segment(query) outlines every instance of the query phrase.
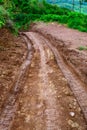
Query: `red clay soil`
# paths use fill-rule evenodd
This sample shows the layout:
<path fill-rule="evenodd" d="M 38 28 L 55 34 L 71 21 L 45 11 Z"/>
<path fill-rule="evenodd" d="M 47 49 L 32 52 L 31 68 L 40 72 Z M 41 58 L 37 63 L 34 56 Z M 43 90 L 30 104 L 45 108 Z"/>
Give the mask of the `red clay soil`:
<path fill-rule="evenodd" d="M 61 54 L 65 61 L 67 61 L 67 63 L 75 69 L 75 71 L 82 81 L 86 84 L 87 84 L 87 50 L 85 50 L 83 49 L 82 51 L 78 49 L 79 47 L 83 46 L 87 47 L 87 33 L 80 32 L 76 30 L 67 28 L 66 26 L 60 24 L 54 23 L 47 24 L 43 23 L 39 23 L 35 24 L 32 28 L 31 26 L 31 30 L 35 32 L 35 31 L 41 34 L 51 41 L 55 41 L 52 44 L 59 50 Z"/>
<path fill-rule="evenodd" d="M 22 93 L 20 94 L 19 101 L 19 108 L 16 114 L 11 130 L 86 130 L 86 123 L 84 119 L 83 115 L 79 106 L 76 99 L 75 98 L 69 87 L 66 79 L 63 75 L 61 71 L 56 62 L 54 55 L 50 49 L 46 44 L 46 40 L 43 37 L 36 33 L 31 32 L 27 32 L 26 34 L 29 39 L 32 43 L 35 49 L 34 54 L 34 55 L 29 71 L 28 77 L 23 89 Z"/>
<path fill-rule="evenodd" d="M 47 45 L 49 44 L 58 51 L 66 65 L 68 64 L 68 68 L 71 68 L 72 73 L 80 79 L 82 84 L 74 84 L 78 82 L 73 82 L 77 91 L 79 86 L 84 84 L 86 86 L 87 71 L 86 66 L 87 68 L 87 55 L 86 51 L 82 51 L 82 52 L 77 49 L 80 46 L 87 45 L 86 41 L 87 39 L 87 34 L 83 33 L 73 30 L 67 28 L 62 25 L 59 25 L 55 23 L 46 24 L 40 23 L 32 26 L 30 32 L 23 33 L 23 38 L 25 34 L 25 41 L 25 42 L 21 39 L 22 38 L 13 36 L 10 32 L 5 29 L 0 30 L 0 37 L 1 35 L 0 42 L 0 95 L 1 93 L 0 102 L 0 109 L 1 113 L 0 118 L 0 130 L 87 130 L 87 123 L 81 108 L 74 94 L 71 90 L 67 79 L 60 67 L 62 62 L 60 60 L 60 65 L 58 65 L 55 55 L 51 48 Z M 26 75 L 24 75 L 25 82 L 23 85 L 20 81 L 18 86 L 22 85 L 22 89 L 20 93 L 18 93 L 18 97 L 15 101 L 17 105 L 17 110 L 11 119 L 7 121 L 6 115 L 9 117 L 9 113 L 2 115 L 4 109 L 9 110 L 4 107 L 5 99 L 9 97 L 11 92 L 10 90 L 14 87 L 14 83 L 17 82 L 17 77 L 20 67 L 25 59 L 30 60 L 29 57 L 27 59 L 29 49 L 25 45 L 26 41 L 29 46 L 30 42 L 34 50 L 32 60 Z M 81 104 L 85 98 L 85 107 L 87 111 L 87 101 L 86 103 L 87 92 L 81 87 L 82 92 L 84 92 L 82 96 L 81 92 L 76 95 L 81 95 L 82 97 Z M 13 90 L 14 97 L 15 99 L 16 95 Z M 27 64 L 25 61 L 25 67 Z M 65 71 L 67 70 L 62 69 Z M 72 77 L 72 75 L 69 76 Z"/>
<path fill-rule="evenodd" d="M 40 30 L 41 31 L 42 30 L 45 36 L 45 33 L 47 35 L 51 35 L 55 38 L 61 41 L 63 41 L 67 46 L 68 44 L 70 48 L 74 48 L 75 49 L 79 47 L 80 46 L 87 46 L 87 33 L 80 32 L 77 30 L 68 28 L 65 26 L 60 24 L 54 23 L 49 23 L 51 24 L 47 23 L 49 24 L 41 23 L 35 23 L 37 24 L 33 26 L 33 29 L 35 29 L 34 32 L 37 28 L 38 32 Z"/>
<path fill-rule="evenodd" d="M 13 34 L 6 29 L 0 29 L 0 111 L 4 104 L 4 101 L 7 97 L 17 77 L 19 69 L 24 60 L 26 56 L 27 50 L 26 46 L 21 38 L 19 37 L 14 36 Z"/>

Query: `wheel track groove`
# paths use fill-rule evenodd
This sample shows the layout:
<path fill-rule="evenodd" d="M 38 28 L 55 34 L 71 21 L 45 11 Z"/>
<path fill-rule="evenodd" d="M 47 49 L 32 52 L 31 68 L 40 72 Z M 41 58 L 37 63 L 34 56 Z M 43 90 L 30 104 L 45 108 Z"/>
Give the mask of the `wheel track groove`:
<path fill-rule="evenodd" d="M 25 61 L 21 64 L 23 65 L 21 66 L 19 71 L 18 74 L 16 81 L 14 84 L 14 86 L 12 88 L 11 92 L 9 92 L 8 96 L 5 102 L 4 103 L 4 107 L 1 112 L 0 115 L 0 130 L 10 130 L 11 127 L 14 120 L 15 116 L 18 106 L 17 100 L 19 95 L 19 93 L 21 89 L 21 88 L 25 82 L 26 78 L 25 80 L 26 71 L 28 68 L 31 62 L 32 56 L 32 47 L 30 43 L 28 41 L 24 35 L 23 37 L 26 43 L 28 51 L 27 54 Z"/>
<path fill-rule="evenodd" d="M 54 55 L 58 65 L 64 75 L 67 80 L 70 87 L 70 88 L 74 94 L 79 104 L 84 115 L 84 117 L 86 121 L 87 124 L 87 92 L 84 86 L 86 85 L 81 81 L 81 80 L 77 78 L 77 77 L 74 73 L 73 74 L 71 70 L 73 69 L 69 67 L 71 66 L 66 65 L 66 64 L 63 59 L 58 49 L 52 45 L 52 41 L 48 40 L 50 39 L 47 39 L 46 35 L 45 37 L 44 34 L 37 31 L 35 32 L 38 33 L 40 35 L 42 35 L 46 43 L 50 48 L 52 51 Z M 87 128 L 87 125 L 86 126 Z"/>
<path fill-rule="evenodd" d="M 46 130 L 51 130 L 55 129 L 56 130 L 56 129 L 61 130 L 60 125 L 61 124 L 60 121 L 57 120 L 60 119 L 60 111 L 61 110 L 57 111 L 56 99 L 57 100 L 55 97 L 55 92 L 57 91 L 52 91 L 52 89 L 53 88 L 49 87 L 49 81 L 47 72 L 46 57 L 45 51 L 43 46 L 37 36 L 38 34 L 32 32 L 28 32 L 24 34 L 26 35 L 26 37 L 30 40 L 33 45 L 36 44 L 38 46 L 40 53 L 41 59 L 40 68 L 41 66 L 40 71 L 40 75 L 42 75 L 42 78 L 41 79 L 43 83 L 42 84 L 42 90 L 41 88 L 40 92 L 42 96 L 42 100 L 43 99 L 46 101 L 47 107 L 45 111 L 46 119 Z M 36 126 L 36 130 L 38 130 L 37 125 Z M 41 36 L 40 36 L 41 38 L 43 37 Z M 60 108 L 60 106 L 57 107 Z"/>
<path fill-rule="evenodd" d="M 49 39 L 46 38 L 42 35 L 38 33 L 41 37 L 43 37 L 44 40 L 46 45 L 48 45 L 48 46 L 52 51 L 54 55 L 58 65 L 68 82 L 71 89 L 75 96 L 78 101 L 79 104 L 81 108 L 83 113 L 86 120 L 87 123 L 87 93 L 85 89 L 82 85 L 83 83 L 74 75 L 76 74 L 72 74 L 70 67 L 67 66 L 62 57 L 59 51 L 52 45 L 52 40 L 50 43 Z M 32 49 L 31 45 L 27 44 L 27 45 L 28 49 L 28 54 L 26 60 L 28 60 L 24 62 L 20 70 L 21 72 L 18 77 L 18 79 L 14 86 L 12 93 L 11 93 L 7 99 L 6 103 L 5 104 L 4 110 L 2 112 L 0 120 L 0 130 L 10 130 L 11 126 L 15 116 L 16 111 L 18 106 L 17 102 L 16 102 L 18 97 L 18 93 L 20 90 L 20 84 L 21 78 L 23 81 L 23 76 L 27 68 L 30 64 L 31 59 L 32 57 L 32 53 L 31 49 Z M 26 33 L 22 33 L 22 34 L 24 37 L 26 41 L 26 43 L 30 42 L 29 41 L 29 39 L 27 39 L 27 37 Z M 48 126 L 48 130 L 50 130 L 50 128 L 52 127 Z M 50 117 L 48 113 L 48 118 Z M 35 31 L 34 33 L 36 33 Z M 51 103 L 50 105 L 52 105 Z"/>

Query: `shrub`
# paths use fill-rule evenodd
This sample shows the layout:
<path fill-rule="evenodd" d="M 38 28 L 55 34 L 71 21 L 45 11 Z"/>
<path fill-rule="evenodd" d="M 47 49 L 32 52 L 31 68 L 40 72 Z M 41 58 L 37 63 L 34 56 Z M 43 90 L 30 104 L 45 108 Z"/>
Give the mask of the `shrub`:
<path fill-rule="evenodd" d="M 58 7 L 57 5 L 52 5 L 45 2 L 47 1 L 43 0 L 41 3 L 40 0 L 16 0 L 12 1 L 8 0 L 0 0 L 0 26 L 1 28 L 5 24 L 8 19 L 12 20 L 14 24 L 13 23 L 14 28 L 19 29 L 27 28 L 31 22 L 38 20 L 40 21 L 49 22 L 59 22 L 63 24 L 67 24 L 68 26 L 68 27 L 80 30 L 81 31 L 87 32 L 87 15 L 85 15 L 71 11 L 67 9 Z"/>
<path fill-rule="evenodd" d="M 0 28 L 5 25 L 5 17 L 6 13 L 3 7 L 4 6 L 0 6 Z"/>

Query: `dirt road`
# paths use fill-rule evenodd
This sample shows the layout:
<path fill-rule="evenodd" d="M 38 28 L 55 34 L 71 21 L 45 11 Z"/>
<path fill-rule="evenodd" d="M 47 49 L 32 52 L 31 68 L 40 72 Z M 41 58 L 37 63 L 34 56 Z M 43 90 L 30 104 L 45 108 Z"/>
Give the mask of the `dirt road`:
<path fill-rule="evenodd" d="M 27 32 L 22 34 L 26 41 L 28 46 L 29 53 L 19 72 L 21 72 L 17 81 L 20 80 L 20 82 L 16 82 L 18 87 L 17 91 L 15 93 L 15 84 L 14 86 L 11 94 L 7 99 L 4 107 L 2 110 L 2 112 L 0 120 L 0 130 L 54 130 L 86 130 L 87 128 L 87 90 L 85 86 L 85 83 L 80 80 L 69 65 L 66 64 L 66 63 L 61 56 L 61 52 L 58 51 L 56 47 L 52 45 L 52 41 L 43 36 L 39 33 L 35 32 L 31 31 L 33 32 Z M 12 106 L 11 111 L 5 112 L 6 109 L 9 104 L 13 105 Z M 9 100 L 9 97 L 11 97 L 11 95 L 14 96 L 14 100 Z M 12 111 L 15 106 L 16 105 L 15 111 L 13 113 Z M 22 88 L 21 92 L 20 93 L 20 88 Z M 31 54 L 32 56 L 32 61 L 31 58 Z M 31 46 L 30 44 L 32 44 L 32 48 Z M 32 49 L 33 47 L 33 51 L 31 51 Z"/>

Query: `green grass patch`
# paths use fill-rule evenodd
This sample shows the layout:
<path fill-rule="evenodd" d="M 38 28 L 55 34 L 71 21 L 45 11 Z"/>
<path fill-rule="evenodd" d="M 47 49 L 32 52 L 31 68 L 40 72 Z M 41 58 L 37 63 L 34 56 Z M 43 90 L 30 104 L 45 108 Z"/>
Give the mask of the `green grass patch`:
<path fill-rule="evenodd" d="M 84 50 L 87 50 L 87 46 L 81 46 L 77 48 L 81 51 Z"/>

